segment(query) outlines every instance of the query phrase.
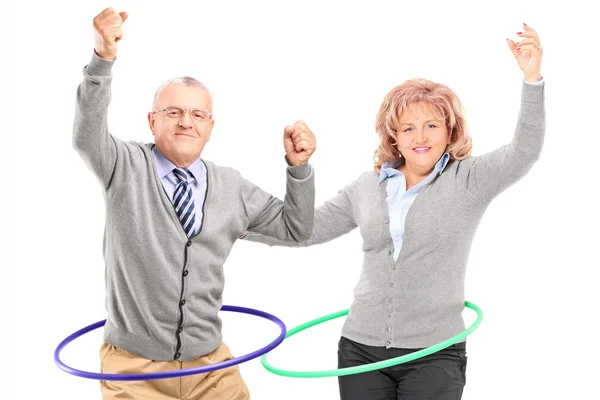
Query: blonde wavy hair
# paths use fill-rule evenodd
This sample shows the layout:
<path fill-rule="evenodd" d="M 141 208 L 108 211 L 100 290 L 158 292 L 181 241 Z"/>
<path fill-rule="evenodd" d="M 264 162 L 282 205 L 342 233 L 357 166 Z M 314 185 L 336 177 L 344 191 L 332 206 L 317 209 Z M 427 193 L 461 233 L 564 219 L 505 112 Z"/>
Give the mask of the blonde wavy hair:
<path fill-rule="evenodd" d="M 443 118 L 447 129 L 451 134 L 451 141 L 446 150 L 450 155 L 450 160 L 461 160 L 467 158 L 472 153 L 472 140 L 468 133 L 464 109 L 457 95 L 449 88 L 442 84 L 419 78 L 408 80 L 392 89 L 384 98 L 376 118 L 375 126 L 378 137 L 379 143 L 374 155 L 374 169 L 379 172 L 383 163 L 392 160 L 401 159 L 401 163 L 405 162 L 397 148 L 397 133 L 399 126 L 399 115 L 413 104 L 422 102 L 428 104 L 434 112 Z"/>

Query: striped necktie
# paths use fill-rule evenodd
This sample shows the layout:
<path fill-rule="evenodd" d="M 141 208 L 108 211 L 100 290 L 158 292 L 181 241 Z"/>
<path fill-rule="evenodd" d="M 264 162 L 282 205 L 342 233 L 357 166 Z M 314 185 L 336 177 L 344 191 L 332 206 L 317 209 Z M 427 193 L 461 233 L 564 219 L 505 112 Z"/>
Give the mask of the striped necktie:
<path fill-rule="evenodd" d="M 181 168 L 174 168 L 173 172 L 179 181 L 174 190 L 173 203 L 177 215 L 187 236 L 189 237 L 193 236 L 196 211 L 194 202 L 192 189 L 187 180 L 188 176 L 185 169 Z"/>

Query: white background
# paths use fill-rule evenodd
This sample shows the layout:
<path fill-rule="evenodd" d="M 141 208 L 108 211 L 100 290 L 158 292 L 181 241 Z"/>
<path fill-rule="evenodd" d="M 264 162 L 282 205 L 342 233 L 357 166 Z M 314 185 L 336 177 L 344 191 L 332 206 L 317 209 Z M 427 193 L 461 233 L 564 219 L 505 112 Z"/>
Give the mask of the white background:
<path fill-rule="evenodd" d="M 167 78 L 190 74 L 205 83 L 214 94 L 215 129 L 203 157 L 238 169 L 245 177 L 281 198 L 285 192 L 282 127 L 302 118 L 317 135 L 318 149 L 310 161 L 315 168 L 318 205 L 370 167 L 375 144 L 374 119 L 383 95 L 406 79 L 418 76 L 445 83 L 455 90 L 465 105 L 476 156 L 508 143 L 514 133 L 523 77 L 505 42 L 526 23 L 538 30 L 545 49 L 542 73 L 546 81 L 547 135 L 542 157 L 529 174 L 493 201 L 481 223 L 471 250 L 465 297 L 483 308 L 484 322 L 468 339 L 469 361 L 464 399 L 577 399 L 598 397 L 598 251 L 598 149 L 600 145 L 597 20 L 582 0 L 551 4 L 540 1 L 467 2 L 413 2 L 255 1 L 244 2 L 170 1 L 116 1 L 22 2 L 4 15 L 5 44 L 17 52 L 8 56 L 12 74 L 5 77 L 13 94 L 2 96 L 15 110 L 3 107 L 3 173 L 4 222 L 2 228 L 7 247 L 2 259 L 2 331 L 11 335 L 3 338 L 2 399 L 100 399 L 99 382 L 68 375 L 53 364 L 53 349 L 69 333 L 105 317 L 103 252 L 104 204 L 99 184 L 70 146 L 76 91 L 93 50 L 92 18 L 109 5 L 129 12 L 113 73 L 113 98 L 109 111 L 109 130 L 123 140 L 152 141 L 146 118 L 155 88 Z M 282 318 L 290 328 L 315 317 L 349 307 L 362 262 L 358 230 L 331 243 L 307 249 L 270 248 L 259 244 L 238 241 L 227 261 L 224 303 L 262 309 Z M 294 336 L 271 353 L 268 360 L 278 367 L 292 369 L 335 369 L 336 351 L 343 318 Z M 270 374 L 256 358 L 240 367 L 254 399 L 338 399 L 337 378 L 295 379 Z M 223 312 L 225 340 L 237 356 L 270 343 L 277 330 L 266 321 Z M 98 329 L 64 350 L 64 361 L 76 368 L 99 372 L 98 353 L 102 336 Z M 466 309 L 465 322 L 473 321 L 474 313 Z"/>

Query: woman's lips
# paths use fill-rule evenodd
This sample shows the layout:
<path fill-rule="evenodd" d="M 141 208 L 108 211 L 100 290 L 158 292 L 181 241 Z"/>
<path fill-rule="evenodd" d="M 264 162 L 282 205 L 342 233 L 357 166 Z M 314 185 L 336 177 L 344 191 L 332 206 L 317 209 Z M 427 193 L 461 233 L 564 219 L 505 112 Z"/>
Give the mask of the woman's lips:
<path fill-rule="evenodd" d="M 413 148 L 413 152 L 414 151 L 418 154 L 424 154 L 430 151 L 431 149 L 431 147 L 415 147 L 417 148 Z"/>

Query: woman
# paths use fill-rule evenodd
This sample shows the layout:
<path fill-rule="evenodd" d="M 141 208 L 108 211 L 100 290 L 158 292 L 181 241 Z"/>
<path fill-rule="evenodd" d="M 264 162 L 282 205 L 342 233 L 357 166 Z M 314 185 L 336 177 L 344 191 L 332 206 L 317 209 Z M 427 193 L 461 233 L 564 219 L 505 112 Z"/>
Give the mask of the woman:
<path fill-rule="evenodd" d="M 375 153 L 375 171 L 366 172 L 331 199 L 316 209 L 314 229 L 310 240 L 300 243 L 287 243 L 251 232 L 242 235 L 245 239 L 270 245 L 307 246 L 327 242 L 359 227 L 363 241 L 364 261 L 359 282 L 354 291 L 354 299 L 342 330 L 338 354 L 338 368 L 361 365 L 400 356 L 436 344 L 463 331 L 464 287 L 465 270 L 473 237 L 484 212 L 494 198 L 525 175 L 541 155 L 545 130 L 544 85 L 540 73 L 542 50 L 537 33 L 524 24 L 524 32 L 517 33 L 523 39 L 516 43 L 506 40 L 524 75 L 518 124 L 512 142 L 478 158 L 471 156 L 471 140 L 467 133 L 461 103 L 454 93 L 444 85 L 418 79 L 404 82 L 386 95 L 376 119 L 376 129 L 381 143 Z M 389 399 L 418 400 L 425 399 L 453 400 L 461 398 L 465 381 L 467 342 L 463 341 L 426 357 L 393 367 L 338 378 L 342 400 Z"/>

